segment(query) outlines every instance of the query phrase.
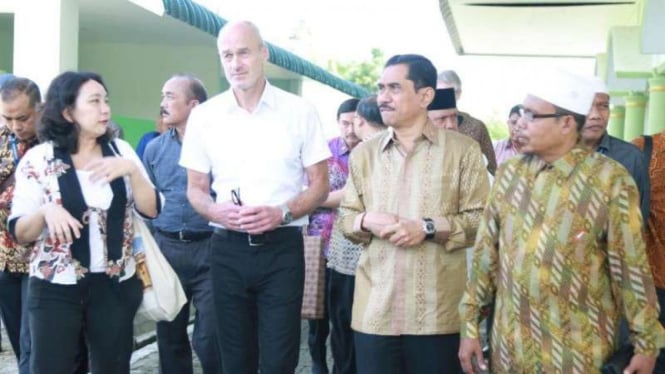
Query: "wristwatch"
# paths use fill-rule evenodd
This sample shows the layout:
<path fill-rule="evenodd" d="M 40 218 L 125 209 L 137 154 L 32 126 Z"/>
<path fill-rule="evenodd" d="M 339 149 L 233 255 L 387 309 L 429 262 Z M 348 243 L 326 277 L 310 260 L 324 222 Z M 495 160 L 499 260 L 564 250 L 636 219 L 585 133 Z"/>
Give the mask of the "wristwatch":
<path fill-rule="evenodd" d="M 287 204 L 284 204 L 280 206 L 280 208 L 282 212 L 282 218 L 281 225 L 286 225 L 290 224 L 293 220 L 293 216 L 289 209 Z"/>
<path fill-rule="evenodd" d="M 431 218 L 423 218 L 423 230 L 425 234 L 425 238 L 426 240 L 430 240 L 434 238 L 435 236 L 436 230 L 434 222 Z"/>

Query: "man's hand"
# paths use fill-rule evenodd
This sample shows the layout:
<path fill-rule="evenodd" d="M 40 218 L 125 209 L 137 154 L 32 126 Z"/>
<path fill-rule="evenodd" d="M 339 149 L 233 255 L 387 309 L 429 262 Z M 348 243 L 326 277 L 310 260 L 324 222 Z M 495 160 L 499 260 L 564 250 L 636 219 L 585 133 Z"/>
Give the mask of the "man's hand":
<path fill-rule="evenodd" d="M 238 223 L 240 231 L 245 231 L 251 235 L 259 234 L 276 229 L 282 222 L 283 214 L 281 208 L 270 206 L 258 206 L 254 207 L 246 206 L 241 206 L 238 212 L 239 216 Z"/>
<path fill-rule="evenodd" d="M 653 373 L 656 361 L 656 357 L 652 357 L 641 354 L 635 354 L 632 358 L 628 367 L 625 368 L 623 372 L 625 374 L 649 374 Z"/>
<path fill-rule="evenodd" d="M 425 233 L 423 230 L 423 222 L 420 220 L 413 220 L 400 218 L 399 222 L 385 226 L 383 230 L 381 230 L 379 237 L 388 240 L 397 247 L 406 248 L 415 246 L 421 244 L 425 239 Z"/>
<path fill-rule="evenodd" d="M 223 225 L 227 230 L 241 231 L 239 220 L 240 216 L 239 213 L 240 207 L 234 204 L 230 200 L 222 203 L 213 203 L 208 206 L 207 216 L 209 217 L 211 221 Z"/>
<path fill-rule="evenodd" d="M 487 370 L 487 364 L 484 359 L 480 342 L 478 338 L 461 338 L 458 356 L 464 373 L 469 374 L 476 373 L 473 363 L 474 356 L 480 370 Z"/>
<path fill-rule="evenodd" d="M 380 237 L 381 232 L 386 226 L 394 224 L 398 222 L 398 217 L 392 214 L 379 212 L 366 212 L 362 224 L 362 228 L 369 231 L 374 235 Z"/>

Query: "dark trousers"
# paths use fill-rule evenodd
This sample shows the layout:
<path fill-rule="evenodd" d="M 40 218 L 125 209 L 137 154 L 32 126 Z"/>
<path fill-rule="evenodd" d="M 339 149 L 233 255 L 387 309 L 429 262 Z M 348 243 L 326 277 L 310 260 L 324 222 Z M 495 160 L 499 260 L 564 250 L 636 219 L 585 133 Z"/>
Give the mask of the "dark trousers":
<path fill-rule="evenodd" d="M 7 333 L 9 341 L 15 353 L 20 374 L 30 374 L 29 366 L 31 349 L 30 332 L 27 309 L 28 275 L 25 273 L 17 273 L 0 271 L 0 310 Z"/>
<path fill-rule="evenodd" d="M 28 310 L 32 341 L 31 368 L 33 374 L 70 374 L 76 363 L 82 330 L 87 338 L 92 374 L 119 374 L 128 373 L 133 344 L 133 320 L 142 298 L 142 286 L 136 276 L 120 283 L 104 274 L 93 273 L 88 274 L 75 285 L 67 285 L 53 284 L 37 278 L 30 278 L 28 302 Z"/>
<path fill-rule="evenodd" d="M 211 270 L 216 317 L 224 371 L 235 374 L 257 373 L 259 366 L 261 374 L 292 374 L 296 369 L 299 351 L 302 297 L 304 281 L 304 258 L 301 228 L 292 227 L 275 230 L 263 246 L 250 246 L 246 237 L 239 234 L 216 230 L 211 242 Z"/>
<path fill-rule="evenodd" d="M 330 279 L 330 269 L 326 268 L 325 272 L 324 299 L 324 317 L 321 319 L 308 321 L 309 328 L 308 335 L 308 343 L 312 364 L 312 374 L 328 374 L 329 372 L 327 364 L 327 352 L 326 343 L 330 330 L 329 310 L 327 301 Z"/>
<path fill-rule="evenodd" d="M 157 323 L 157 340 L 159 351 L 159 360 L 160 374 L 193 374 L 192 357 L 192 352 L 187 331 L 191 303 L 195 308 L 195 319 L 191 345 L 198 356 L 204 373 L 217 374 L 222 372 L 220 355 L 216 337 L 216 330 L 209 262 L 210 244 L 208 239 L 198 241 L 186 242 L 164 236 L 157 231 L 155 235 L 156 242 L 167 260 L 179 277 L 188 301 L 174 320 L 170 322 L 165 321 Z"/>
<path fill-rule="evenodd" d="M 354 337 L 355 341 L 358 373 L 363 374 L 454 374 L 462 372 L 458 357 L 460 338 L 459 334 L 433 335 L 424 335 L 420 336 L 412 335 L 390 336 L 371 335 L 355 332 Z"/>
<path fill-rule="evenodd" d="M 334 363 L 334 374 L 356 374 L 356 364 L 355 351 L 353 330 L 351 329 L 352 309 L 355 281 L 355 277 L 330 270 L 328 300 L 328 305 L 329 317 L 332 325 L 331 340 L 331 347 Z"/>
<path fill-rule="evenodd" d="M 659 320 L 661 325 L 665 327 L 665 289 L 656 288 L 660 309 Z M 665 373 L 665 348 L 661 348 L 656 364 L 654 371 L 654 373 Z"/>

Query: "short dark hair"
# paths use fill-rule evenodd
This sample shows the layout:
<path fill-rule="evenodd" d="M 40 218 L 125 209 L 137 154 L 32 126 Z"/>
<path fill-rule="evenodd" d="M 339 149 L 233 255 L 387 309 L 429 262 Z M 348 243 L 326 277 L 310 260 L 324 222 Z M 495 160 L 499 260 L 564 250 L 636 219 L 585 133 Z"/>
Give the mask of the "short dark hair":
<path fill-rule="evenodd" d="M 555 105 L 553 105 L 555 109 L 555 113 L 557 113 L 565 116 L 566 115 L 572 115 L 576 123 L 577 133 L 581 133 L 583 127 L 586 122 L 586 116 L 571 111 L 560 107 Z"/>
<path fill-rule="evenodd" d="M 89 81 L 94 80 L 107 89 L 100 75 L 92 72 L 78 72 L 68 71 L 57 76 L 51 83 L 48 89 L 41 119 L 37 127 L 37 133 L 40 141 L 52 141 L 55 147 L 65 148 L 71 154 L 78 152 L 78 138 L 80 131 L 80 126 L 76 123 L 71 122 L 64 117 L 63 112 L 69 108 L 74 108 L 82 86 Z M 111 128 L 107 128 L 106 133 L 96 139 L 98 143 L 102 143 L 107 142 L 114 138 Z"/>
<path fill-rule="evenodd" d="M 342 113 L 355 112 L 359 102 L 359 99 L 355 98 L 350 98 L 352 99 L 348 99 L 341 103 L 338 109 L 337 114 L 337 120 L 339 120 L 340 116 Z"/>
<path fill-rule="evenodd" d="M 386 126 L 383 122 L 377 101 L 377 95 L 371 95 L 360 100 L 357 107 L 356 112 L 359 116 L 366 120 L 371 126 L 376 127 L 384 127 Z"/>
<path fill-rule="evenodd" d="M 178 73 L 170 78 L 180 78 L 185 79 L 189 82 L 188 90 L 187 94 L 189 99 L 194 99 L 201 103 L 205 102 L 208 97 L 207 92 L 203 83 L 201 80 L 192 74 L 188 73 Z"/>
<path fill-rule="evenodd" d="M 8 102 L 14 100 L 21 94 L 25 94 L 28 98 L 30 107 L 36 109 L 41 102 L 41 93 L 37 84 L 28 78 L 18 77 L 13 77 L 5 82 L 0 89 L 0 99 L 4 102 Z"/>
<path fill-rule="evenodd" d="M 520 110 L 522 109 L 522 105 L 520 104 L 513 106 L 510 110 L 508 118 L 514 114 L 520 115 Z"/>
<path fill-rule="evenodd" d="M 402 55 L 397 55 L 390 57 L 384 66 L 384 68 L 395 65 L 402 64 L 407 65 L 408 69 L 407 79 L 413 81 L 415 90 L 419 90 L 420 88 L 429 87 L 435 90 L 437 82 L 437 76 L 436 69 L 429 59 L 421 55 L 413 54 L 406 54 Z"/>

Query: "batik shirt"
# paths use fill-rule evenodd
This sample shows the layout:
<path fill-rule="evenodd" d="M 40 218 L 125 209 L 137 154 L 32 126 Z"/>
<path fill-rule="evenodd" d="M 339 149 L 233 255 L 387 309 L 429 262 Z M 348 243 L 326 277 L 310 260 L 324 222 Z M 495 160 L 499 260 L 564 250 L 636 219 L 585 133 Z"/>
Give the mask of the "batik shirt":
<path fill-rule="evenodd" d="M 358 145 L 350 155 L 350 174 L 339 211 L 337 224 L 348 238 L 366 245 L 358 261 L 352 315 L 352 328 L 362 333 L 380 335 L 425 335 L 458 333 L 459 329 L 459 315 L 457 310 L 467 279 L 466 250 L 473 242 L 489 189 L 486 170 L 478 143 L 456 132 L 437 129 L 428 121 L 413 150 L 407 154 L 402 153 L 391 129 Z M 436 237 L 411 248 L 399 248 L 388 241 L 361 230 L 360 222 L 365 212 L 383 212 L 413 220 L 421 220 L 426 217 L 435 220 Z"/>
<path fill-rule="evenodd" d="M 665 131 L 652 136 L 652 153 L 649 165 L 650 189 L 650 209 L 646 226 L 646 249 L 656 286 L 665 290 Z M 641 137 L 633 141 L 640 149 L 644 149 L 644 138 Z"/>
<path fill-rule="evenodd" d="M 475 140 L 479 143 L 482 152 L 485 156 L 487 160 L 487 170 L 493 175 L 495 174 L 497 166 L 496 158 L 493 145 L 486 126 L 482 121 L 472 116 L 468 113 L 459 111 L 460 122 L 458 126 L 458 132 Z"/>
<path fill-rule="evenodd" d="M 332 191 L 340 190 L 345 186 L 348 175 L 348 163 L 350 150 L 344 141 L 340 136 L 329 141 L 328 145 L 332 155 L 327 161 L 328 169 L 329 190 Z M 319 235 L 322 237 L 325 257 L 328 257 L 331 234 L 334 222 L 337 215 L 337 209 L 326 208 L 318 207 L 309 217 L 308 235 Z"/>
<path fill-rule="evenodd" d="M 36 139 L 26 142 L 18 142 L 7 126 L 0 127 L 0 271 L 27 273 L 28 271 L 29 249 L 14 242 L 6 227 L 8 217 L 10 212 L 14 189 L 15 185 L 14 178 L 15 169 L 20 157 L 31 147 L 36 143 Z"/>
<path fill-rule="evenodd" d="M 620 164 L 600 154 L 579 148 L 575 148 L 549 166 L 534 155 L 518 156 L 506 162 L 498 171 L 477 236 L 471 274 L 460 308 L 462 337 L 479 338 L 478 323 L 482 308 L 495 300 L 494 326 L 491 336 L 493 373 L 596 373 L 617 348 L 620 316 L 625 315 L 631 329 L 631 339 L 637 353 L 656 357 L 658 347 L 665 345 L 665 332 L 658 321 L 657 299 L 644 248 L 638 191 L 632 178 Z"/>

